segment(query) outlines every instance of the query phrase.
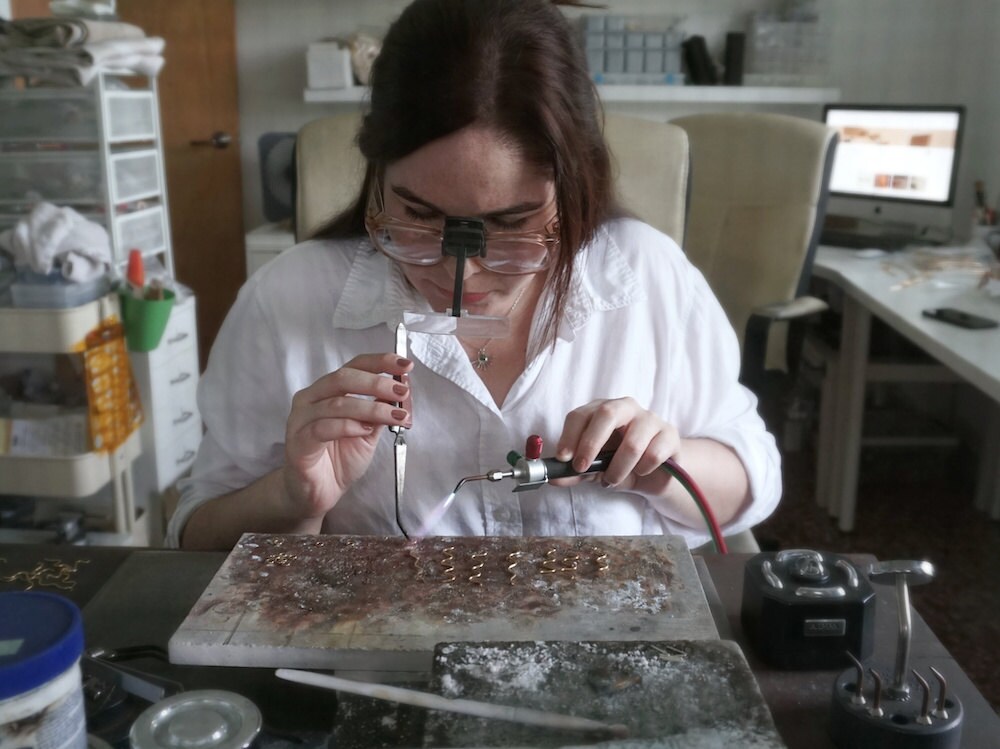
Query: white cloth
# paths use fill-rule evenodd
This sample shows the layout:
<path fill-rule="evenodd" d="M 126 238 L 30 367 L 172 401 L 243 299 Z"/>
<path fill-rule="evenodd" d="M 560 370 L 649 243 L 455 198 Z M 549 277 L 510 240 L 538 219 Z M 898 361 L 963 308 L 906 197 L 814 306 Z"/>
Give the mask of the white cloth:
<path fill-rule="evenodd" d="M 87 43 L 101 42 L 110 39 L 137 39 L 146 36 L 141 28 L 132 24 L 113 21 L 103 21 L 69 17 L 41 17 L 12 20 L 0 20 L 0 49 L 16 46 L 23 47 L 74 47 Z"/>
<path fill-rule="evenodd" d="M 500 408 L 495 404 L 455 337 L 409 332 L 414 427 L 409 431 L 406 482 L 401 511 L 404 526 L 411 532 L 463 477 L 506 466 L 507 451 L 522 449 L 527 435 L 540 434 L 551 450 L 569 411 L 594 399 L 629 395 L 677 427 L 684 437 L 710 437 L 733 448 L 748 468 L 754 502 L 723 531 L 736 532 L 760 522 L 775 509 L 781 490 L 779 454 L 756 411 L 756 398 L 737 382 L 740 358 L 736 336 L 705 281 L 671 239 L 636 220 L 611 221 L 577 258 L 576 281 L 554 348 L 541 342 L 537 313 L 525 369 Z M 362 240 L 334 242 L 317 239 L 284 252 L 248 280 L 221 329 L 199 387 L 199 408 L 208 429 L 168 531 L 167 544 L 178 545 L 179 533 L 193 510 L 207 499 L 242 487 L 282 465 L 286 422 L 293 394 L 362 352 L 393 351 L 393 327 L 405 309 L 428 310 L 426 302 L 407 286 L 398 268 Z M 601 535 L 684 534 L 692 548 L 710 539 L 705 528 L 687 528 L 659 514 L 640 494 L 607 490 L 592 482 L 513 493 L 511 481 L 468 483 L 433 533 L 443 535 Z M 395 535 L 392 435 L 386 430 L 368 471 L 324 518 L 323 530 L 332 533 Z"/>
<path fill-rule="evenodd" d="M 119 73 L 126 72 L 156 77 L 164 65 L 163 51 L 166 42 L 160 37 L 143 37 L 136 39 L 111 39 L 69 47 L 26 47 L 14 46 L 6 49 L 0 48 L 0 69 L 10 73 L 44 77 L 50 80 L 86 86 L 101 72 Z"/>
<path fill-rule="evenodd" d="M 15 267 L 29 268 L 36 273 L 50 274 L 58 263 L 62 273 L 67 279 L 77 282 L 86 282 L 110 270 L 112 259 L 109 235 L 104 227 L 86 219 L 71 208 L 59 207 L 47 202 L 40 202 L 10 230 L 0 235 L 0 245 L 13 254 Z"/>

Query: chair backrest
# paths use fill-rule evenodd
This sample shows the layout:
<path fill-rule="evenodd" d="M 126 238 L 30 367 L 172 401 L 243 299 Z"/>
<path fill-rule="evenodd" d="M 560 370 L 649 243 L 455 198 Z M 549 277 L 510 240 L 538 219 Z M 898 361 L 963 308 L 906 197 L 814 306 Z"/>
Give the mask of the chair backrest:
<path fill-rule="evenodd" d="M 361 121 L 360 110 L 311 120 L 299 130 L 296 143 L 296 194 L 295 231 L 297 242 L 307 239 L 324 224 L 349 206 L 356 197 L 364 178 L 365 162 L 357 146 L 356 137 Z"/>
<path fill-rule="evenodd" d="M 613 114 L 606 114 L 604 134 L 612 154 L 616 175 L 619 204 L 638 218 L 665 233 L 683 246 L 687 219 L 690 166 L 688 139 L 685 131 L 673 124 Z"/>
<path fill-rule="evenodd" d="M 682 243 L 684 235 L 689 177 L 689 162 L 687 137 L 683 130 L 671 124 L 608 114 L 605 124 L 605 134 L 614 159 L 620 204 L 638 217 Z M 325 117 L 309 122 L 299 130 L 296 145 L 296 237 L 300 241 L 311 236 L 314 231 L 350 205 L 362 183 L 365 165 L 355 140 L 361 117 L 359 111 Z"/>
<path fill-rule="evenodd" d="M 691 196 L 685 248 L 688 257 L 705 275 L 733 325 L 742 345 L 751 310 L 760 305 L 790 301 L 806 291 L 825 210 L 832 157 L 836 142 L 836 131 L 818 122 L 785 115 L 758 113 L 713 113 L 680 117 L 670 121 L 687 132 L 691 151 Z"/>

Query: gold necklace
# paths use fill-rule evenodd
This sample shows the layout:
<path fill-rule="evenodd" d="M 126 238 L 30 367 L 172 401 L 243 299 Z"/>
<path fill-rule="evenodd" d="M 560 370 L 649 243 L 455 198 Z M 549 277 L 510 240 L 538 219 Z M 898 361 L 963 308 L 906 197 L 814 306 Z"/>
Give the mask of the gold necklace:
<path fill-rule="evenodd" d="M 487 354 L 487 348 L 494 338 L 489 338 L 478 349 L 475 355 L 470 360 L 474 368 L 481 371 L 486 369 L 491 365 L 493 357 Z M 519 293 L 507 314 L 508 319 L 513 314 L 527 289 L 530 284 L 526 284 Z"/>

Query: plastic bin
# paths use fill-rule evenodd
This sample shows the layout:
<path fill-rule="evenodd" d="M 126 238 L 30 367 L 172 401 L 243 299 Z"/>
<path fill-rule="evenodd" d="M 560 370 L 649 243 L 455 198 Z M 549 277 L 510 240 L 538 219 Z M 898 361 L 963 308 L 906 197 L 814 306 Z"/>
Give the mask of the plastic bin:
<path fill-rule="evenodd" d="M 103 180 L 99 155 L 95 152 L 32 153 L 5 153 L 0 161 L 0 202 L 13 204 L 32 203 L 43 200 L 57 204 L 95 203 L 103 192 Z"/>
<path fill-rule="evenodd" d="M 115 246 L 126 250 L 134 248 L 140 249 L 146 255 L 166 249 L 167 243 L 167 237 L 165 224 L 166 216 L 162 206 L 154 206 L 149 208 L 118 216 L 115 220 Z"/>
<path fill-rule="evenodd" d="M 93 301 L 108 293 L 110 289 L 110 278 L 106 275 L 102 275 L 88 282 L 78 283 L 68 281 L 58 273 L 45 275 L 20 270 L 10 288 L 13 306 L 24 308 L 66 308 L 77 307 Z"/>
<path fill-rule="evenodd" d="M 113 203 L 126 203 L 160 195 L 162 192 L 157 165 L 157 154 L 155 150 L 143 150 L 116 154 L 110 157 L 113 194 Z"/>
<path fill-rule="evenodd" d="M 100 138 L 96 96 L 92 86 L 72 89 L 54 88 L 0 91 L 0 138 L 13 141 L 38 142 L 97 143 Z M 107 125 L 108 140 L 113 143 L 147 140 L 154 140 L 156 133 L 153 93 L 149 91 L 122 90 L 106 92 L 109 117 Z"/>

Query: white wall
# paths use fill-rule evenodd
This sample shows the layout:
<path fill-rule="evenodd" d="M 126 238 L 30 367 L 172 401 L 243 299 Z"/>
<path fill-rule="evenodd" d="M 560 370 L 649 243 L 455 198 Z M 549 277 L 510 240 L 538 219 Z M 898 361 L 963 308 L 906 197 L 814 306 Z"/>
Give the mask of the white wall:
<path fill-rule="evenodd" d="M 295 0 L 291 2 L 275 2 L 271 0 L 237 0 L 236 7 L 241 149 L 244 190 L 243 198 L 245 222 L 248 229 L 263 224 L 257 143 L 260 136 L 267 132 L 296 132 L 305 122 L 335 111 L 335 105 L 305 104 L 302 93 L 306 87 L 305 51 L 309 43 L 328 37 L 349 34 L 362 26 L 381 33 L 407 4 L 409 0 Z"/>
<path fill-rule="evenodd" d="M 872 102 L 957 103 L 967 105 L 968 117 L 956 209 L 956 228 L 964 233 L 971 212 L 973 180 L 985 179 L 994 200 L 1000 192 L 1000 144 L 991 124 L 1000 121 L 1000 53 L 994 40 L 1000 38 L 1000 2 L 984 0 L 818 0 L 821 11 L 831 24 L 829 86 L 841 88 L 841 101 Z M 406 4 L 408 0 L 298 0 L 276 4 L 273 0 L 236 0 L 242 157 L 244 177 L 244 211 L 248 229 L 262 223 L 257 139 L 268 131 L 294 131 L 307 121 L 351 105 L 305 104 L 302 93 L 306 85 L 305 50 L 309 43 L 328 36 L 345 35 L 362 27 L 382 31 Z M 703 34 L 714 54 L 720 54 L 726 31 L 744 30 L 750 11 L 784 6 L 780 0 L 673 0 L 666 11 L 662 0 L 610 0 L 611 12 L 681 16 L 687 34 Z M 691 112 L 691 107 L 663 106 L 638 108 L 637 115 L 668 118 Z M 802 116 L 819 117 L 818 106 L 797 109 Z"/>

